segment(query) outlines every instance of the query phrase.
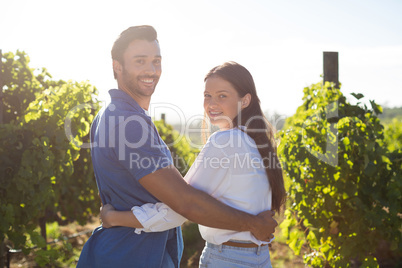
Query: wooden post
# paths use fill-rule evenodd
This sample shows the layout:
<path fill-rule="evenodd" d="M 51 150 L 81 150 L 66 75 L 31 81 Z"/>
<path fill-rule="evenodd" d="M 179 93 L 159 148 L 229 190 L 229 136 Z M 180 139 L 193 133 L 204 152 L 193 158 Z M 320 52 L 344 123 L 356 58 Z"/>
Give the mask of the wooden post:
<path fill-rule="evenodd" d="M 332 82 L 335 84 L 335 88 L 339 88 L 339 67 L 338 56 L 338 52 L 323 52 L 323 61 L 324 75 L 323 79 L 325 85 L 325 82 Z"/>
<path fill-rule="evenodd" d="M 2 68 L 2 51 L 0 48 L 0 124 L 2 124 L 3 110 L 3 102 L 2 100 L 3 94 L 2 90 L 3 86 L 2 79 L 3 81 Z M 4 259 L 5 253 L 5 248 L 4 241 L 0 241 L 0 267 L 4 267 L 5 263 L 5 257 Z"/>
<path fill-rule="evenodd" d="M 46 223 L 46 214 L 45 216 L 40 218 L 39 221 L 39 225 L 42 237 L 44 238 L 45 242 L 47 242 L 47 238 Z M 46 246 L 43 248 L 41 249 L 46 250 Z"/>
<path fill-rule="evenodd" d="M 165 123 L 166 116 L 165 113 L 162 113 L 161 116 L 161 121 L 162 119 Z"/>
<path fill-rule="evenodd" d="M 0 48 L 0 124 L 3 124 L 3 83 L 4 85 L 2 70 L 2 51 Z"/>
<path fill-rule="evenodd" d="M 0 48 L 0 124 L 4 123 L 3 122 L 3 83 L 2 64 L 2 51 Z M 6 249 L 4 241 L 0 241 L 0 267 L 4 267 L 6 263 L 5 260 Z M 10 265 L 8 264 L 7 264 L 8 266 Z"/>
<path fill-rule="evenodd" d="M 0 267 L 4 267 L 6 263 L 5 258 L 5 245 L 3 241 L 0 241 Z"/>

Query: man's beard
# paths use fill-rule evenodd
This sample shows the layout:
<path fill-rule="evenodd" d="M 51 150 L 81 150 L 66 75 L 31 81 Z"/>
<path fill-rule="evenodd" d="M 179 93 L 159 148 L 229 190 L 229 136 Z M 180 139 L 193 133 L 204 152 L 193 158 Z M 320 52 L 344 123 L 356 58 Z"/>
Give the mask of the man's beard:
<path fill-rule="evenodd" d="M 127 72 L 125 68 L 123 68 L 123 72 L 122 74 L 123 80 L 126 86 L 130 92 L 139 95 L 150 96 L 154 93 L 156 85 L 157 85 L 158 81 L 158 77 L 154 75 L 155 76 L 148 76 L 150 75 L 142 76 L 132 76 Z M 155 85 L 152 90 L 152 92 L 143 92 L 138 84 L 139 80 L 146 78 L 150 78 L 154 79 L 155 83 Z"/>

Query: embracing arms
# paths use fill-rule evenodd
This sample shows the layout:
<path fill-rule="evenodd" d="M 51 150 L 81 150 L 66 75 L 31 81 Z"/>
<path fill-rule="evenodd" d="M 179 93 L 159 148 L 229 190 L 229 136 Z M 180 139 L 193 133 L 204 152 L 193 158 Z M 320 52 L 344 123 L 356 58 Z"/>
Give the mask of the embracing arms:
<path fill-rule="evenodd" d="M 270 239 L 275 230 L 277 223 L 272 217 L 274 212 L 266 211 L 255 216 L 232 208 L 220 202 L 206 193 L 191 186 L 184 181 L 176 168 L 171 166 L 160 169 L 155 172 L 145 176 L 139 180 L 143 187 L 147 189 L 152 194 L 179 214 L 192 221 L 209 227 L 239 231 L 250 231 L 257 239 L 266 241 Z M 134 216 L 131 211 L 123 212 L 115 212 L 111 210 L 107 210 L 107 215 L 108 223 L 112 226 L 125 226 L 137 228 L 142 226 Z"/>

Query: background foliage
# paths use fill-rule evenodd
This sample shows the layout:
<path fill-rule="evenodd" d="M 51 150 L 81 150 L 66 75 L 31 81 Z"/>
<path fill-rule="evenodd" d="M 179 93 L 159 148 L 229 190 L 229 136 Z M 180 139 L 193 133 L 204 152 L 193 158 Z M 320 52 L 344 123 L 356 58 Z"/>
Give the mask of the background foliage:
<path fill-rule="evenodd" d="M 291 181 L 289 188 L 290 207 L 285 212 L 286 218 L 281 225 L 291 247 L 297 255 L 303 250 L 305 262 L 313 267 L 375 267 L 379 264 L 383 266 L 395 267 L 401 265 L 402 249 L 401 229 L 402 223 L 401 215 L 402 207 L 401 193 L 402 185 L 402 152 L 390 151 L 384 144 L 384 129 L 378 117 L 383 109 L 372 101 L 370 108 L 359 104 L 350 105 L 339 89 L 332 88 L 329 84 L 318 83 L 304 89 L 303 105 L 298 108 L 295 115 L 287 119 L 286 125 L 281 134 L 281 143 L 280 150 L 286 174 Z M 363 94 L 353 94 L 356 99 L 362 98 Z"/>
<path fill-rule="evenodd" d="M 389 123 L 384 124 L 385 137 L 384 138 L 385 144 L 391 152 L 392 151 L 398 150 L 401 151 L 402 149 L 402 119 L 393 118 Z"/>
<path fill-rule="evenodd" d="M 319 83 L 304 89 L 303 105 L 299 107 L 294 116 L 288 118 L 280 134 L 281 138 L 280 152 L 286 176 L 290 202 L 281 226 L 283 235 L 296 254 L 303 253 L 305 262 L 314 267 L 387 267 L 401 266 L 402 236 L 402 214 L 401 186 L 402 182 L 402 125 L 397 108 L 387 110 L 381 115 L 382 108 L 372 101 L 369 108 L 361 104 L 353 105 L 347 102 L 340 90 Z M 80 224 L 85 224 L 90 216 L 98 213 L 100 203 L 87 144 L 90 125 L 99 107 L 95 98 L 97 89 L 86 82 L 54 81 L 46 69 L 34 70 L 29 67 L 29 57 L 23 52 L 3 54 L 1 75 L 5 83 L 3 103 L 4 109 L 4 124 L 0 125 L 0 241 L 13 248 L 22 248 L 26 254 L 31 247 L 46 248 L 46 243 L 38 227 L 48 223 L 57 222 L 57 226 L 76 221 Z M 188 141 L 163 120 L 154 122 L 162 138 L 169 147 L 176 167 L 184 176 L 199 151 L 190 147 Z M 40 265 L 62 266 L 74 263 L 75 259 L 68 252 L 73 250 L 69 242 L 65 242 L 58 249 L 47 246 L 47 250 L 37 250 L 35 262 Z M 195 262 L 197 252 L 189 245 L 203 246 L 195 224 L 188 222 L 183 230 L 190 262 Z M 364 95 L 354 94 L 354 98 L 361 99 Z M 66 133 L 66 128 L 71 129 L 71 133 Z"/>
<path fill-rule="evenodd" d="M 46 222 L 58 221 L 63 224 L 75 220 L 83 224 L 94 211 L 99 212 L 98 196 L 92 168 L 89 149 L 82 149 L 78 146 L 88 141 L 89 126 L 99 106 L 93 96 L 97 94 L 96 88 L 85 82 L 80 83 L 69 81 L 53 81 L 46 69 L 34 70 L 29 67 L 29 57 L 23 52 L 18 51 L 14 53 L 5 53 L 1 59 L 3 63 L 1 73 L 4 83 L 3 107 L 4 111 L 4 124 L 0 125 L 0 216 L 0 241 L 7 241 L 8 246 L 22 249 L 26 254 L 33 245 L 43 249 L 46 245 L 45 240 L 38 232 L 38 225 L 42 225 L 42 234 Z M 58 254 L 51 250 L 46 251 L 38 251 L 37 262 L 42 265 Z M 76 144 L 70 142 L 65 133 L 66 118 L 71 124 L 71 133 Z M 87 107 L 76 107 L 87 103 Z"/>
<path fill-rule="evenodd" d="M 388 107 L 384 107 L 383 112 L 383 113 L 378 116 L 381 120 L 381 122 L 386 124 L 396 119 L 400 122 L 402 121 L 402 107 L 394 107 L 392 108 Z"/>
<path fill-rule="evenodd" d="M 175 167 L 178 169 L 182 176 L 184 176 L 194 161 L 196 157 L 199 150 L 192 148 L 186 138 L 182 135 L 176 130 L 175 131 L 172 125 L 166 124 L 164 120 L 154 122 L 157 129 L 161 137 L 170 149 Z"/>

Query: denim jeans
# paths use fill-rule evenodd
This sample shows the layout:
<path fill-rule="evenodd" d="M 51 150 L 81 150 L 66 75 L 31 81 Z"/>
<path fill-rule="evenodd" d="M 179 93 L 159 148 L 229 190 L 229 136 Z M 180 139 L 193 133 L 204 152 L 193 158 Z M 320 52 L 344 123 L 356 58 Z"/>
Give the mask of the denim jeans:
<path fill-rule="evenodd" d="M 205 246 L 201 255 L 200 260 L 199 267 L 218 268 L 223 268 L 228 267 L 232 268 L 239 267 L 263 267 L 272 268 L 270 258 L 269 250 L 268 245 L 261 246 L 253 248 L 247 248 L 235 247 L 223 245 L 217 245 L 207 242 Z"/>

